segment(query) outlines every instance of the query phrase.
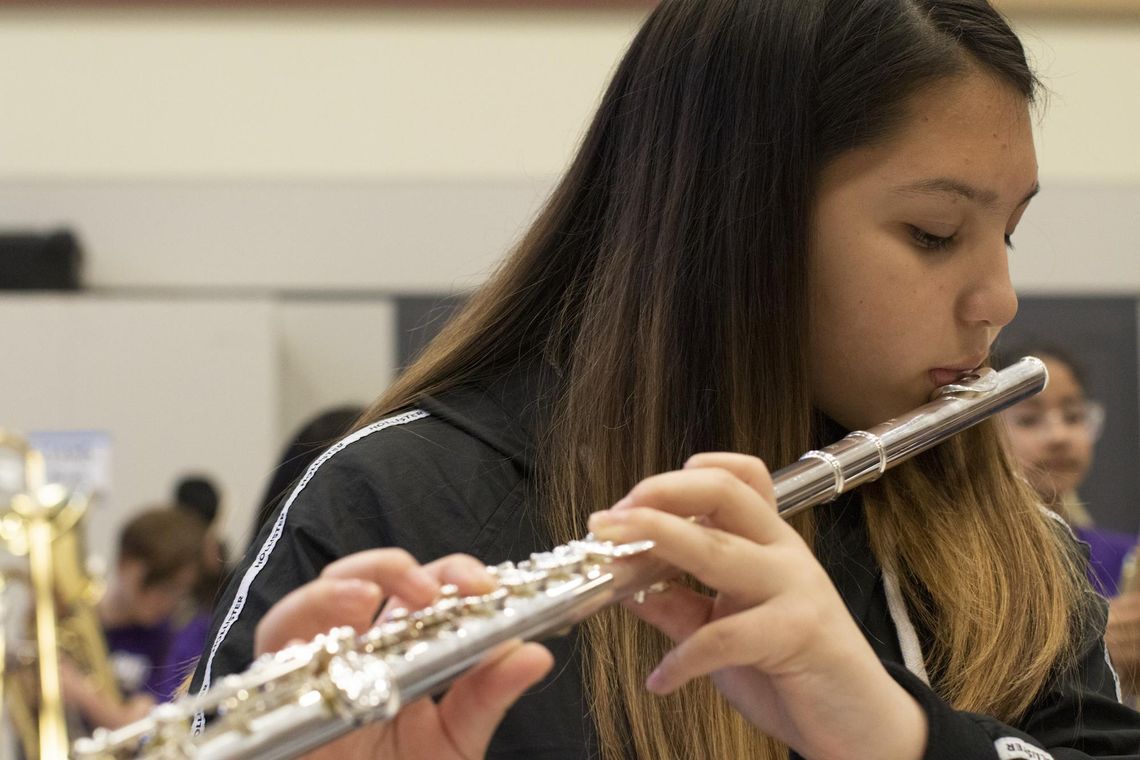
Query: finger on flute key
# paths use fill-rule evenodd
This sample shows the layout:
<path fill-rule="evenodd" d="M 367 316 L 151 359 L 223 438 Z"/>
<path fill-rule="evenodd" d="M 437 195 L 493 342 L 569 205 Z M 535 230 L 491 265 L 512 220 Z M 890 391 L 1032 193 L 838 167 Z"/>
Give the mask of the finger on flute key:
<path fill-rule="evenodd" d="M 794 532 L 777 514 L 774 505 L 744 480 L 723 467 L 696 467 L 657 475 L 641 480 L 613 510 L 622 511 L 634 507 L 651 507 L 676 515 L 701 517 L 707 522 L 727 531 L 758 543 L 765 544 L 787 539 Z"/>
<path fill-rule="evenodd" d="M 791 546 L 764 546 L 715 527 L 705 526 L 663 511 L 647 507 L 632 507 L 624 510 L 607 510 L 590 515 L 589 528 L 599 539 L 622 543 L 645 540 L 654 541 L 653 556 L 690 574 L 708 586 L 732 597 L 740 603 L 760 603 L 785 587 L 796 565 L 786 561 L 786 556 L 793 553 Z"/>

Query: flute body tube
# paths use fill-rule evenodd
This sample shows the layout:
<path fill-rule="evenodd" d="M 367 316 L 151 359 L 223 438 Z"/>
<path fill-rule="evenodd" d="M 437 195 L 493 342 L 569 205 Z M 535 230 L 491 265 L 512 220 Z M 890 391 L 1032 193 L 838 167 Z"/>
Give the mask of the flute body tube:
<path fill-rule="evenodd" d="M 588 537 L 520 561 L 488 568 L 499 583 L 489 594 L 463 597 L 452 587 L 445 587 L 441 599 L 425 610 L 395 612 L 361 635 L 345 627 L 260 658 L 244 673 L 227 676 L 204 693 L 161 706 L 143 720 L 114 731 L 103 731 L 75 743 L 74 756 L 82 760 L 114 760 L 121 758 L 232 760 L 255 757 L 282 760 L 299 756 L 364 725 L 394 719 L 402 705 L 441 691 L 499 643 L 514 639 L 536 640 L 566 629 L 604 607 L 644 591 L 678 572 L 651 556 L 652 542 L 615 545 Z M 930 403 L 865 431 L 858 431 L 773 473 L 778 512 L 785 517 L 830 500 L 1007 407 L 1042 390 L 1048 378 L 1043 362 L 1028 356 L 999 373 L 985 368 L 937 390 Z"/>

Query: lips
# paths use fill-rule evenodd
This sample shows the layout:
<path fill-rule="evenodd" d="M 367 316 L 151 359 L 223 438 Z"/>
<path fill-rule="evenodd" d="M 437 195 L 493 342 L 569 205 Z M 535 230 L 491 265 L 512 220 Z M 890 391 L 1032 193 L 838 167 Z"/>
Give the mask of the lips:
<path fill-rule="evenodd" d="M 930 370 L 929 375 L 932 383 L 936 386 L 940 387 L 955 382 L 959 379 L 970 370 L 961 370 L 953 369 L 939 368 Z"/>
<path fill-rule="evenodd" d="M 964 375 L 975 371 L 985 362 L 985 354 L 980 358 L 970 359 L 945 367 L 934 368 L 929 371 L 930 380 L 937 388 L 957 381 Z"/>

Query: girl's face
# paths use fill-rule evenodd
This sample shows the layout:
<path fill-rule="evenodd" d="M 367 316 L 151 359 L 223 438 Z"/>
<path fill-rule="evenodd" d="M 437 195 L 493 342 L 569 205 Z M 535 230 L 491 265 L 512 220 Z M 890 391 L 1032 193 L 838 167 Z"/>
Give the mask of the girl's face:
<path fill-rule="evenodd" d="M 1049 374 L 1049 383 L 1041 393 L 1011 408 L 1002 415 L 1007 423 L 1012 450 L 1033 487 L 1046 504 L 1054 504 L 1083 481 L 1091 463 L 1093 446 L 1101 422 L 1099 407 L 1088 402 L 1081 385 L 1067 364 L 1049 357 L 1044 357 Z"/>
<path fill-rule="evenodd" d="M 853 150 L 839 157 L 822 172 L 812 224 L 809 278 L 811 305 L 809 355 L 812 398 L 819 409 L 849 429 L 869 427 L 923 404 L 937 387 L 982 364 L 999 330 L 1013 318 L 1018 304 L 1009 277 L 1007 244 L 1037 187 L 1037 166 L 1027 102 L 1014 89 L 981 71 L 960 78 L 937 82 L 911 99 L 907 120 L 893 139 L 879 146 Z"/>

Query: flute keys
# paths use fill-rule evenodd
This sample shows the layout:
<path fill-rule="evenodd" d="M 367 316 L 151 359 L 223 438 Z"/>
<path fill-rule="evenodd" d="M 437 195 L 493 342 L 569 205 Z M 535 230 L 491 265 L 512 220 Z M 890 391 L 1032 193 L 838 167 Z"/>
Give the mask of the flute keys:
<path fill-rule="evenodd" d="M 400 707 L 399 695 L 395 689 L 395 680 L 391 669 L 380 656 L 350 651 L 331 659 L 327 670 L 329 682 L 345 705 L 353 712 L 366 714 L 371 718 L 394 716 Z"/>

